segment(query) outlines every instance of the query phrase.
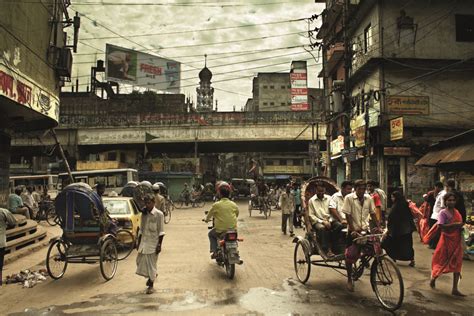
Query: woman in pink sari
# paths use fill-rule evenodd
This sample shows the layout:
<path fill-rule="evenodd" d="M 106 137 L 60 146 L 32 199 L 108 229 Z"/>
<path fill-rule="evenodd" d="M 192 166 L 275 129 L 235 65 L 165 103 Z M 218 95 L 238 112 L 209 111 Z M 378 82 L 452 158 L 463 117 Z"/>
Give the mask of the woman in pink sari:
<path fill-rule="evenodd" d="M 456 203 L 456 196 L 449 191 L 444 197 L 446 208 L 442 210 L 439 215 L 437 224 L 430 230 L 440 230 L 440 238 L 432 258 L 432 269 L 430 285 L 434 289 L 436 280 L 442 273 L 454 273 L 453 282 L 452 295 L 459 296 L 466 296 L 458 290 L 458 285 L 461 273 L 463 254 L 461 229 L 463 225 L 462 217 L 460 214 L 454 207 Z"/>

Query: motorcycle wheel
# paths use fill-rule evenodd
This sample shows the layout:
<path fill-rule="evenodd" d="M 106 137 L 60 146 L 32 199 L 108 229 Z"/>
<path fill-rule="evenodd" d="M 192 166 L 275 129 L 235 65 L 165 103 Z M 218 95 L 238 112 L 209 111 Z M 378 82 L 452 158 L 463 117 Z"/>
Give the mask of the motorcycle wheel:
<path fill-rule="evenodd" d="M 235 264 L 231 264 L 226 261 L 225 266 L 226 272 L 226 276 L 227 274 L 228 279 L 233 279 L 235 275 Z"/>

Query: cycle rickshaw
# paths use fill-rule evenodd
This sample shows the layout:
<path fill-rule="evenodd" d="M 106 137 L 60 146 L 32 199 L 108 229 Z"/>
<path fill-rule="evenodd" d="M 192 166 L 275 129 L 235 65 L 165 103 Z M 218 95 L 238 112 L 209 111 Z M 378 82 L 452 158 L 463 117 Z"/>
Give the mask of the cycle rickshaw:
<path fill-rule="evenodd" d="M 134 248 L 135 241 L 133 235 L 127 230 L 114 230 L 114 226 L 107 215 L 99 195 L 86 184 L 80 183 L 74 183 L 64 188 L 55 200 L 55 207 L 59 223 L 63 231 L 62 236 L 51 240 L 49 248 L 47 252 L 46 265 L 48 273 L 53 279 L 59 279 L 63 277 L 69 263 L 85 263 L 90 264 L 99 262 L 101 274 L 106 281 L 111 280 L 117 271 L 118 261 L 127 257 Z"/>
<path fill-rule="evenodd" d="M 353 282 L 358 280 L 363 274 L 365 268 L 370 268 L 370 284 L 379 302 L 385 310 L 396 311 L 402 304 L 404 296 L 404 286 L 402 276 L 394 261 L 384 254 L 381 245 L 381 241 L 383 234 L 374 234 L 366 233 L 353 240 L 360 246 L 361 251 L 361 255 L 357 262 L 353 264 L 352 274 L 351 278 Z M 344 252 L 345 248 L 345 235 L 348 233 L 346 228 L 341 233 L 339 240 L 333 246 L 333 250 L 336 249 L 334 256 L 328 256 L 322 249 L 315 232 L 307 232 L 304 237 L 300 236 L 295 237 L 293 241 L 295 243 L 294 256 L 294 266 L 297 278 L 303 284 L 308 281 L 311 271 L 312 266 L 331 268 L 339 272 L 347 277 Z M 319 181 L 323 182 L 326 188 L 326 193 L 331 195 L 338 190 L 337 185 L 333 183 L 331 179 L 320 177 L 315 177 L 303 184 L 302 191 L 302 200 L 305 213 L 308 209 L 308 201 L 316 192 L 315 183 Z"/>
<path fill-rule="evenodd" d="M 271 217 L 271 206 L 268 199 L 268 196 L 262 197 L 264 196 L 255 195 L 251 195 L 251 196 L 248 203 L 249 203 L 248 208 L 250 218 L 252 215 L 252 210 L 256 209 L 260 211 L 261 214 L 262 212 L 266 220 L 270 215 Z"/>

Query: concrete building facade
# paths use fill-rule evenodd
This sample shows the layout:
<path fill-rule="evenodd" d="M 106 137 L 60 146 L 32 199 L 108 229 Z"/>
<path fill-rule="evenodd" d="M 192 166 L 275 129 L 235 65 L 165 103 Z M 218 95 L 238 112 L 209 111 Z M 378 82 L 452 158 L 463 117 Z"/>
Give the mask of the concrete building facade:
<path fill-rule="evenodd" d="M 341 150 L 352 150 L 354 155 L 345 161 L 350 172 L 345 177 L 377 179 L 387 191 L 402 190 L 411 198 L 418 200 L 433 183 L 437 176 L 435 170 L 414 165 L 430 144 L 473 127 L 474 111 L 473 69 L 474 45 L 474 3 L 470 1 L 381 1 L 369 0 L 345 1 L 326 1 L 327 8 L 323 17 L 323 28 L 319 31 L 326 49 L 325 70 L 330 69 L 334 54 L 342 51 L 342 63 L 332 71 L 324 72 L 326 92 L 333 90 L 332 80 L 341 78 L 345 80 L 346 106 L 343 110 L 351 118 L 349 136 L 342 125 L 338 132 L 346 137 Z M 342 76 L 342 69 L 347 77 Z M 323 36 L 332 32 L 331 36 Z"/>
<path fill-rule="evenodd" d="M 70 80 L 72 63 L 72 51 L 76 49 L 78 31 L 80 26 L 80 17 L 69 17 L 68 8 L 70 1 L 48 0 L 35 3 L 29 3 L 13 1 L 2 3 L 0 14 L 0 109 L 1 115 L 0 122 L 0 206 L 6 206 L 8 194 L 11 134 L 15 131 L 45 130 L 57 126 L 59 113 L 59 92 L 65 81 Z M 67 35 L 64 29 L 69 26 L 73 26 L 75 35 L 73 43 L 67 43 Z"/>

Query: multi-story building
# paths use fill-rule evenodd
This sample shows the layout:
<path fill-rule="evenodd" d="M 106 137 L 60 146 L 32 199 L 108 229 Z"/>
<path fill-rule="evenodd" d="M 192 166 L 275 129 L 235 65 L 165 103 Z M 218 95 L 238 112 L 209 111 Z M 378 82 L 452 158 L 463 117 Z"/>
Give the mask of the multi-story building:
<path fill-rule="evenodd" d="M 7 202 L 8 193 L 11 133 L 17 131 L 46 130 L 54 127 L 58 124 L 59 106 L 59 94 L 64 82 L 71 78 L 72 51 L 76 49 L 78 31 L 80 26 L 79 16 L 73 17 L 68 16 L 68 7 L 71 1 L 61 0 L 48 0 L 33 3 L 29 2 L 16 1 L 2 2 L 0 13 L 0 90 L 0 110 L 2 114 L 0 118 L 0 206 L 4 206 Z M 74 41 L 68 47 L 67 36 L 63 29 L 68 26 L 74 26 Z"/>
<path fill-rule="evenodd" d="M 430 144 L 474 126 L 474 91 L 472 87 L 474 83 L 473 63 L 474 51 L 474 3 L 470 1 L 416 1 L 335 0 L 326 2 L 327 7 L 323 16 L 323 25 L 319 33 L 326 51 L 325 62 L 325 91 L 333 89 L 332 81 L 343 79 L 346 96 L 346 114 L 350 116 L 350 137 L 346 136 L 345 146 L 335 146 L 339 149 L 344 149 L 350 178 L 375 178 L 389 191 L 402 190 L 410 197 L 418 199 L 436 178 L 435 170 L 415 166 L 416 161 Z M 340 55 L 337 70 L 330 71 L 335 52 Z M 344 73 L 341 68 L 341 58 Z"/>

